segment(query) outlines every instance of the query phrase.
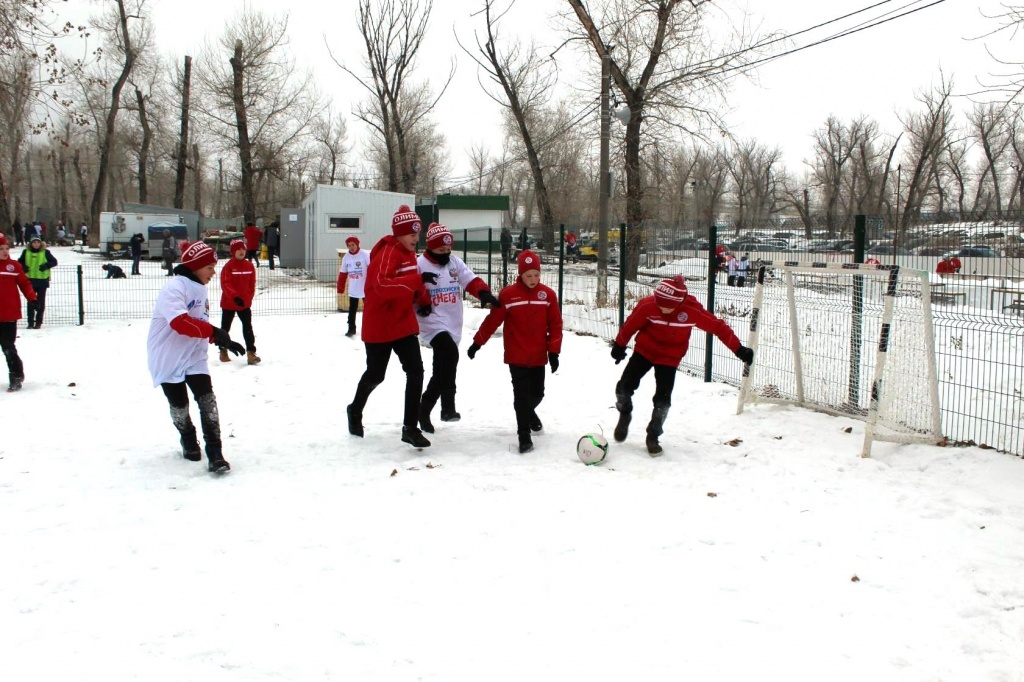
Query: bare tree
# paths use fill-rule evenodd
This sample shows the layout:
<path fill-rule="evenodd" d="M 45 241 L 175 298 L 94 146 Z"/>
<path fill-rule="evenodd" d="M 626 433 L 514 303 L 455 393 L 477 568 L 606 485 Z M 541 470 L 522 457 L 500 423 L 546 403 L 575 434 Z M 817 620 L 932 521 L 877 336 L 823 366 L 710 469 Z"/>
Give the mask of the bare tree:
<path fill-rule="evenodd" d="M 940 84 L 929 91 L 920 93 L 917 98 L 924 110 L 912 111 L 900 117 L 909 139 L 909 146 L 904 155 L 906 162 L 902 165 L 909 169 L 909 177 L 905 186 L 906 198 L 900 218 L 900 233 L 904 232 L 911 221 L 919 219 L 927 194 L 928 183 L 939 160 L 939 153 L 948 145 L 948 133 L 952 125 L 952 113 L 949 99 L 952 92 L 952 82 L 943 78 Z"/>
<path fill-rule="evenodd" d="M 188 158 L 189 141 L 192 56 L 185 55 L 180 83 L 180 129 L 177 150 L 175 154 L 175 186 L 173 207 L 178 208 L 183 208 Z"/>
<path fill-rule="evenodd" d="M 534 134 L 529 123 L 549 103 L 551 88 L 554 82 L 554 71 L 539 57 L 536 45 L 532 44 L 525 48 L 520 41 L 512 39 L 503 50 L 499 45 L 500 35 L 498 23 L 506 11 L 496 14 L 493 0 L 484 0 L 484 37 L 476 36 L 476 48 L 480 58 L 463 48 L 475 61 L 491 83 L 500 88 L 500 95 L 484 90 L 496 102 L 505 108 L 514 122 L 522 143 L 533 182 L 533 189 L 542 228 L 543 240 L 549 253 L 555 248 L 554 230 L 555 219 Z"/>
<path fill-rule="evenodd" d="M 366 79 L 332 57 L 337 65 L 352 76 L 370 95 L 370 102 L 359 105 L 355 115 L 373 130 L 386 160 L 386 188 L 390 191 L 416 192 L 417 187 L 417 166 L 422 167 L 424 148 L 422 136 L 438 138 L 437 129 L 427 124 L 427 119 L 448 86 L 454 73 L 454 63 L 437 96 L 426 82 L 412 87 L 408 81 L 415 67 L 429 21 L 434 0 L 359 0 L 358 9 L 359 30 L 365 46 L 364 67 L 369 71 L 370 79 Z"/>
<path fill-rule="evenodd" d="M 968 115 L 968 119 L 973 135 L 983 152 L 985 163 L 985 170 L 982 177 L 989 177 L 991 190 L 993 194 L 996 213 L 998 218 L 1002 217 L 1003 205 L 1000 186 L 1001 168 L 1003 156 L 1010 144 L 1009 129 L 1004 118 L 1005 108 L 994 104 L 976 104 Z"/>
<path fill-rule="evenodd" d="M 574 37 L 587 41 L 599 59 L 609 55 L 612 81 L 630 111 L 624 142 L 626 186 L 626 217 L 631 229 L 629 259 L 624 268 L 627 277 L 634 277 L 637 269 L 646 211 L 644 200 L 645 183 L 642 176 L 641 153 L 645 121 L 679 128 L 699 135 L 708 130 L 724 130 L 724 125 L 715 107 L 727 85 L 726 72 L 741 66 L 754 57 L 757 49 L 741 26 L 731 38 L 718 32 L 712 36 L 709 26 L 710 12 L 714 4 L 709 0 L 602 0 L 589 3 L 593 11 L 585 7 L 582 0 L 567 0 L 578 22 Z"/>
<path fill-rule="evenodd" d="M 312 127 L 312 136 L 317 145 L 318 152 L 322 154 L 324 162 L 318 172 L 318 181 L 326 180 L 327 184 L 334 185 L 339 175 L 339 168 L 343 163 L 344 156 L 350 151 L 347 144 L 347 126 L 343 114 L 335 114 L 329 109 L 317 118 Z"/>

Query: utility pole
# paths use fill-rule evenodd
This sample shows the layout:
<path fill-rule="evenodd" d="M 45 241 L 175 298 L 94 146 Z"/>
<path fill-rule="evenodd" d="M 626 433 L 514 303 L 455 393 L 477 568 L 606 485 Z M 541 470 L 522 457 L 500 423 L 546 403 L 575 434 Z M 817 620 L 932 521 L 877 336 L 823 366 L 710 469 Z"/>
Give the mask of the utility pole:
<path fill-rule="evenodd" d="M 608 242 L 609 225 L 610 171 L 610 47 L 605 46 L 602 56 L 600 119 L 600 159 L 598 232 L 597 295 L 597 306 L 607 305 L 608 297 L 608 289 L 607 276 L 609 247 Z M 624 261 L 626 254 L 619 254 L 620 261 Z"/>

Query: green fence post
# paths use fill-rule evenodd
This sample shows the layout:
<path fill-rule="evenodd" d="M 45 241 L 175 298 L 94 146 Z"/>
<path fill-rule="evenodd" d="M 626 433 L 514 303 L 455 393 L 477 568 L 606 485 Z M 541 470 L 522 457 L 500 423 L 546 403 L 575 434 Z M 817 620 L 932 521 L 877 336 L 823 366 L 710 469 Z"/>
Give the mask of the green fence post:
<path fill-rule="evenodd" d="M 487 233 L 488 237 L 487 262 L 487 280 L 488 288 L 493 291 L 492 280 L 492 274 L 493 242 L 493 228 L 489 228 Z"/>
<path fill-rule="evenodd" d="M 558 290 L 558 302 L 561 311 L 563 308 L 564 276 L 565 238 L 565 224 L 559 224 L 559 243 Z"/>
<path fill-rule="evenodd" d="M 626 235 L 626 231 L 627 227 L 625 223 L 620 223 L 620 243 L 619 247 L 620 251 L 619 268 L 619 324 L 620 328 L 624 324 L 625 318 L 625 269 L 624 264 L 626 257 L 626 246 L 627 242 Z"/>
<path fill-rule="evenodd" d="M 860 368 L 863 328 L 864 277 L 856 274 L 853 279 L 851 332 L 850 347 L 850 362 L 848 376 L 848 399 L 851 406 L 858 406 L 860 402 Z M 866 215 L 856 215 L 854 230 L 854 263 L 864 263 L 866 244 Z"/>
<path fill-rule="evenodd" d="M 706 306 L 708 311 L 715 315 L 715 289 L 717 281 L 718 262 L 717 257 L 717 228 L 714 224 L 708 227 L 709 258 L 708 263 L 708 289 Z M 706 333 L 705 368 L 704 382 L 711 382 L 713 371 L 713 345 L 714 337 L 712 333 Z"/>
<path fill-rule="evenodd" d="M 77 280 L 77 287 L 79 326 L 84 326 L 84 293 L 83 270 L 82 265 L 80 264 L 76 266 Z"/>

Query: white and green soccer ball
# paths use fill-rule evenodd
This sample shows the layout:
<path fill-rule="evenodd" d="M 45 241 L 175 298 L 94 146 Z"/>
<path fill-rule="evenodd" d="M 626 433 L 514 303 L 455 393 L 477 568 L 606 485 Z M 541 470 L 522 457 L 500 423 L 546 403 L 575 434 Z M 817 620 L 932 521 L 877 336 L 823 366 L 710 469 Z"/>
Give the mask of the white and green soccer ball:
<path fill-rule="evenodd" d="M 607 455 L 609 447 L 608 442 L 604 436 L 599 434 L 587 434 L 579 439 L 577 446 L 577 455 L 582 462 L 587 465 L 594 465 L 599 464 L 604 461 Z"/>

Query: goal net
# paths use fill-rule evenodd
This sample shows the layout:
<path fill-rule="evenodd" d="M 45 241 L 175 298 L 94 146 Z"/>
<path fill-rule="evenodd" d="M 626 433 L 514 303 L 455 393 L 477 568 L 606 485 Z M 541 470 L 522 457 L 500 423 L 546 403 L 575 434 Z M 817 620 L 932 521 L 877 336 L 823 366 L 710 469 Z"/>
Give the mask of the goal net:
<path fill-rule="evenodd" d="M 754 362 L 744 370 L 737 412 L 752 403 L 787 403 L 866 421 L 862 457 L 869 457 L 873 440 L 900 442 L 940 442 L 941 430 L 928 273 L 891 266 L 841 263 L 768 262 L 759 267 L 750 324 L 749 344 L 755 351 Z"/>

